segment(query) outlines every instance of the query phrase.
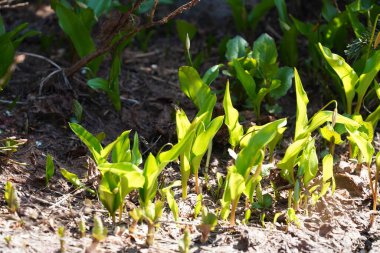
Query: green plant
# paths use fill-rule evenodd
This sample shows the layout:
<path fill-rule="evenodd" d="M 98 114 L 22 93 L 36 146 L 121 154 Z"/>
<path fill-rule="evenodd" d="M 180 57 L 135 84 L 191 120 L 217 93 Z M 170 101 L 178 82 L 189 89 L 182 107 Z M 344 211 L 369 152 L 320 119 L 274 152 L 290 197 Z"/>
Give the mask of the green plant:
<path fill-rule="evenodd" d="M 73 106 L 72 110 L 73 110 L 74 117 L 71 118 L 71 122 L 73 122 L 78 123 L 82 121 L 83 115 L 83 108 L 79 101 L 75 99 L 73 101 Z"/>
<path fill-rule="evenodd" d="M 148 206 L 145 206 L 142 213 L 142 217 L 147 224 L 148 225 L 148 229 L 147 234 L 146 243 L 148 246 L 152 246 L 154 242 L 154 238 L 155 232 L 157 227 L 159 227 L 159 219 L 161 218 L 163 210 L 164 204 L 163 202 L 158 200 L 154 204 L 149 202 Z"/>
<path fill-rule="evenodd" d="M 267 99 L 267 110 L 272 111 L 280 106 L 274 104 L 274 101 L 285 95 L 292 85 L 293 70 L 288 67 L 278 67 L 277 59 L 278 55 L 274 39 L 267 34 L 263 34 L 254 42 L 252 50 L 249 48 L 248 44 L 242 37 L 238 36 L 228 41 L 227 45 L 226 56 L 229 69 L 223 73 L 238 80 L 248 97 L 249 104 L 253 109 L 258 119 L 260 119 L 262 102 Z"/>
<path fill-rule="evenodd" d="M 181 186 L 181 182 L 182 181 L 179 180 L 175 181 L 168 186 L 162 189 L 162 195 L 165 196 L 167 202 L 171 211 L 172 211 L 174 218 L 175 221 L 178 221 L 179 215 L 178 206 L 175 200 L 173 190 L 170 190 L 174 187 L 178 187 Z"/>
<path fill-rule="evenodd" d="M 18 139 L 14 136 L 10 137 L 8 137 L 0 140 L 0 155 L 4 155 L 5 157 L 4 161 L 10 161 L 10 158 L 13 153 L 17 152 L 17 150 L 29 140 L 25 139 Z"/>
<path fill-rule="evenodd" d="M 86 223 L 84 218 L 82 217 L 81 216 L 78 222 L 78 227 L 80 235 L 80 239 L 81 238 L 85 237 L 86 233 Z"/>
<path fill-rule="evenodd" d="M 190 42 L 193 38 L 197 32 L 197 27 L 192 24 L 184 20 L 176 20 L 176 28 L 178 36 L 180 40 L 183 45 L 184 50 L 185 50 L 188 63 L 191 66 L 193 66 L 192 57 L 190 51 Z"/>
<path fill-rule="evenodd" d="M 270 0 L 265 0 L 259 1 L 250 11 L 245 3 L 248 1 L 242 0 L 227 0 L 227 3 L 231 9 L 235 25 L 238 31 L 246 33 L 250 30 L 250 31 L 254 31 L 261 20 L 267 13 L 271 9 L 274 7 L 274 2 L 276 1 Z"/>
<path fill-rule="evenodd" d="M 201 231 L 202 236 L 201 237 L 201 242 L 204 243 L 207 241 L 209 236 L 210 232 L 214 230 L 218 223 L 218 219 L 216 215 L 213 213 L 209 212 L 207 208 L 205 206 L 202 210 L 202 223 L 196 227 Z"/>
<path fill-rule="evenodd" d="M 4 237 L 5 242 L 8 248 L 9 247 L 11 246 L 12 237 L 9 235 L 8 235 Z"/>
<path fill-rule="evenodd" d="M 319 43 L 319 47 L 322 54 L 324 58 L 339 77 L 341 81 L 342 85 L 342 90 L 344 91 L 345 111 L 349 114 L 359 114 L 363 103 L 363 100 L 370 86 L 380 69 L 380 50 L 375 51 L 373 55 L 365 62 L 365 66 L 360 75 L 349 65 L 346 62 L 343 57 L 333 53 L 327 48 L 323 46 Z M 356 95 L 357 97 L 356 105 L 354 110 L 352 110 L 353 105 L 353 101 Z"/>
<path fill-rule="evenodd" d="M 46 186 L 47 186 L 50 180 L 53 176 L 55 171 L 55 167 L 54 165 L 53 158 L 49 153 L 46 158 L 45 175 L 46 182 Z"/>
<path fill-rule="evenodd" d="M 36 31 L 30 31 L 24 32 L 28 27 L 28 23 L 23 23 L 17 26 L 10 31 L 6 32 L 4 21 L 0 14 L 0 51 L 2 52 L 0 56 L 0 91 L 2 91 L 9 81 L 13 72 L 14 72 L 17 63 L 21 63 L 25 57 L 21 55 L 16 55 L 16 50 L 24 39 L 38 34 Z"/>
<path fill-rule="evenodd" d="M 8 207 L 8 209 L 11 213 L 15 213 L 19 207 L 20 205 L 20 201 L 17 195 L 17 192 L 15 188 L 10 181 L 7 181 L 5 185 L 5 188 L 4 197 Z"/>
<path fill-rule="evenodd" d="M 182 240 L 181 239 L 178 245 L 178 249 L 180 253 L 189 253 L 190 251 L 191 238 L 190 237 L 190 231 L 187 225 L 184 230 L 184 234 Z"/>
<path fill-rule="evenodd" d="M 92 231 L 92 242 L 90 246 L 86 248 L 86 252 L 96 252 L 96 250 L 98 246 L 99 243 L 107 238 L 107 234 L 108 234 L 107 228 L 104 227 L 101 218 L 97 215 L 95 214 L 93 219 L 94 223 L 94 225 Z"/>
<path fill-rule="evenodd" d="M 121 107 L 119 84 L 119 76 L 121 71 L 122 55 L 123 50 L 130 42 L 133 37 L 140 32 L 154 26 L 164 24 L 177 15 L 197 4 L 199 1 L 193 0 L 188 2 L 167 15 L 158 20 L 155 20 L 157 5 L 172 3 L 172 1 L 158 1 L 154 0 L 146 1 L 138 0 L 124 4 L 117 1 L 76 1 L 72 4 L 63 0 L 54 0 L 51 4 L 58 18 L 59 24 L 62 29 L 70 39 L 74 47 L 76 52 L 81 59 L 65 72 L 68 77 L 86 66 L 85 71 L 89 79 L 87 83 L 91 88 L 104 91 L 108 96 L 117 111 L 120 111 Z M 102 78 L 96 77 L 100 65 L 105 58 L 105 54 L 109 54 L 112 58 L 110 71 L 107 78 Z M 100 29 L 96 36 L 100 43 L 96 43 L 95 39 L 92 35 L 94 32 L 94 28 L 97 23 Z M 107 16 L 103 23 L 99 23 L 100 17 Z M 143 19 L 144 14 L 147 14 L 149 18 Z"/>
<path fill-rule="evenodd" d="M 97 195 L 96 194 L 94 190 L 86 186 L 79 178 L 76 174 L 70 172 L 63 168 L 60 168 L 61 175 L 69 182 L 75 187 L 78 189 L 81 188 L 85 188 L 87 192 L 88 192 L 93 195 Z"/>
<path fill-rule="evenodd" d="M 198 110 L 197 116 L 191 124 L 184 110 L 178 109 L 176 115 L 177 138 L 180 142 L 196 122 L 197 124 L 194 138 L 184 151 L 180 156 L 181 165 L 180 163 L 182 186 L 182 197 L 186 199 L 187 193 L 187 182 L 191 172 L 194 173 L 195 179 L 195 190 L 197 194 L 200 192 L 199 187 L 198 173 L 203 156 L 206 154 L 207 150 L 211 151 L 212 140 L 223 123 L 224 116 L 217 117 L 212 120 L 212 115 L 216 101 L 216 95 L 212 93 L 210 88 L 201 78 L 196 70 L 192 67 L 184 66 L 179 69 L 179 78 L 181 90 L 193 101 Z M 199 121 L 198 118 L 202 115 L 204 115 L 203 119 Z"/>
<path fill-rule="evenodd" d="M 335 182 L 333 172 L 333 155 L 329 154 L 324 157 L 322 163 L 322 181 L 315 181 L 318 171 L 318 165 L 319 163 L 315 145 L 315 137 L 312 137 L 312 133 L 326 123 L 331 122 L 328 126 L 331 130 L 337 125 L 343 127 L 343 133 L 346 130 L 349 134 L 348 138 L 352 138 L 356 140 L 364 156 L 368 159 L 370 155 L 370 151 L 365 149 L 371 149 L 370 141 L 362 136 L 358 130 L 360 126 L 356 121 L 341 115 L 337 113 L 337 109 L 330 111 L 321 110 L 314 114 L 309 121 L 307 114 L 307 105 L 309 101 L 307 95 L 302 86 L 300 78 L 295 68 L 295 80 L 297 103 L 296 123 L 294 141 L 287 149 L 284 157 L 277 165 L 281 170 L 281 176 L 287 180 L 293 186 L 293 190 L 289 190 L 289 208 L 292 207 L 297 211 L 301 202 L 305 208 L 310 197 L 316 202 L 321 197 L 325 195 L 330 186 L 333 193 L 335 189 Z M 339 135 L 334 129 L 334 138 L 338 139 Z"/>
<path fill-rule="evenodd" d="M 60 226 L 58 229 L 57 233 L 60 241 L 60 252 L 63 253 L 66 251 L 65 244 L 65 228 L 64 226 Z"/>

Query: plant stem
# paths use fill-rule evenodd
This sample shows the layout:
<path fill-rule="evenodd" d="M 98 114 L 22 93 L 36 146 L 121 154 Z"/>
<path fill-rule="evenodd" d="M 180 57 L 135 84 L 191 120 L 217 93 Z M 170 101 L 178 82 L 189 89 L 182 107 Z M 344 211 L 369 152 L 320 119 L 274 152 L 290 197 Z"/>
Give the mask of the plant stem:
<path fill-rule="evenodd" d="M 152 246 L 154 242 L 154 240 L 155 228 L 154 223 L 148 223 L 148 230 L 147 234 L 146 243 L 148 246 Z"/>
<path fill-rule="evenodd" d="M 235 223 L 236 219 L 236 212 L 237 206 L 240 198 L 240 194 L 236 199 L 232 201 L 232 207 L 230 217 L 230 224 L 231 226 L 235 226 L 236 222 Z"/>

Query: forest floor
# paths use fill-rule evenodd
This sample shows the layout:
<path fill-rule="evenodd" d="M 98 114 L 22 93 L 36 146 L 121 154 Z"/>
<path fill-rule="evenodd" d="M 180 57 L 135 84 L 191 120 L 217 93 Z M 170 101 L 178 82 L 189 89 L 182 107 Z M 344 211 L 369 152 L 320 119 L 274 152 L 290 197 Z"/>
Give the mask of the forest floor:
<path fill-rule="evenodd" d="M 124 215 L 118 229 L 113 226 L 110 218 L 98 199 L 82 190 L 75 190 L 61 175 L 58 168 L 65 168 L 85 179 L 93 163 L 87 150 L 69 128 L 68 123 L 73 116 L 72 104 L 74 98 L 83 105 L 84 114 L 81 124 L 92 133 L 104 132 L 107 136 L 105 142 L 112 140 L 128 128 L 139 133 L 142 153 L 146 156 L 150 152 L 157 152 L 164 143 L 176 142 L 174 115 L 174 106 L 178 105 L 190 115 L 196 114 L 192 104 L 180 90 L 177 75 L 179 67 L 186 64 L 183 49 L 175 33 L 159 28 L 146 51 L 142 51 L 136 44 L 124 52 L 121 82 L 122 109 L 119 113 L 115 111 L 105 94 L 93 91 L 86 85 L 84 77 L 77 73 L 67 87 L 59 73 L 42 85 L 41 81 L 56 69 L 46 59 L 52 60 L 62 67 L 70 66 L 72 51 L 62 37 L 53 37 L 54 49 L 42 47 L 38 38 L 28 39 L 18 51 L 40 55 L 45 58 L 37 58 L 27 54 L 24 63 L 19 64 L 8 87 L 0 94 L 0 140 L 11 136 L 28 140 L 10 159 L 0 156 L 0 252 L 59 252 L 60 240 L 57 233 L 58 228 L 62 226 L 66 228 L 65 244 L 66 252 L 83 252 L 91 243 L 92 218 L 95 213 L 100 214 L 109 232 L 108 238 L 99 245 L 99 252 L 177 252 L 179 239 L 183 237 L 183 227 L 188 226 L 191 232 L 191 252 L 198 252 L 380 252 L 380 227 L 378 221 L 369 227 L 371 196 L 368 188 L 366 168 L 355 172 L 354 165 L 344 152 L 335 167 L 336 173 L 337 189 L 333 197 L 328 196 L 305 212 L 299 212 L 300 226 L 287 225 L 283 216 L 273 225 L 274 213 L 286 211 L 287 199 L 281 198 L 266 214 L 265 227 L 259 220 L 259 213 L 253 212 L 251 222 L 247 225 L 239 224 L 231 228 L 228 223 L 221 222 L 211 234 L 207 242 L 202 244 L 197 226 L 200 221 L 192 218 L 192 211 L 196 201 L 196 195 L 191 193 L 185 201 L 180 198 L 181 192 L 175 191 L 180 213 L 180 222 L 175 223 L 169 208 L 165 209 L 161 224 L 155 236 L 155 244 L 148 249 L 145 245 L 146 226 L 141 223 L 132 235 L 127 229 L 132 220 Z M 56 19 L 52 16 L 44 16 L 43 7 L 32 5 L 24 9 L 7 10 L 4 16 L 5 21 L 17 23 L 27 19 L 31 27 L 46 34 L 59 32 Z M 210 179 L 218 172 L 227 175 L 226 168 L 230 159 L 227 153 L 228 137 L 226 129 L 219 134 L 215 143 L 210 172 Z M 16 187 L 21 203 L 18 214 L 10 214 L 3 197 L 5 181 L 11 181 Z M 295 93 L 291 92 L 281 101 L 286 113 L 270 117 L 274 118 L 287 117 L 291 127 L 295 118 Z M 178 164 L 165 169 L 159 180 L 162 186 L 180 178 Z M 47 187 L 45 183 L 45 161 L 48 153 L 54 157 L 56 172 Z M 204 197 L 210 210 L 218 208 L 218 196 L 205 188 Z M 81 216 L 87 221 L 87 236 L 80 239 L 77 223 Z M 310 88 L 312 108 L 321 108 L 319 95 Z M 277 152 L 276 158 L 283 154 L 292 137 L 288 134 Z M 211 66 L 220 60 L 212 50 L 204 65 Z M 127 210 L 138 204 L 137 195 L 131 194 L 127 201 Z M 204 47 L 204 42 L 196 38 L 192 44 L 194 50 Z M 255 120 L 250 111 L 244 111 L 248 123 Z M 378 149 L 380 140 L 378 132 L 374 141 Z M 200 30 L 199 34 L 204 36 L 211 30 Z M 221 108 L 222 97 L 218 97 L 217 108 Z M 100 75 L 106 74 L 107 66 L 103 66 Z M 220 80 L 220 86 L 213 89 L 222 87 L 226 80 Z M 238 216 L 241 220 L 244 214 L 240 212 Z M 195 184 L 190 179 L 190 188 Z M 200 181 L 205 182 L 203 174 Z M 210 186 L 216 183 L 210 180 Z M 6 238 L 12 239 L 6 244 Z"/>

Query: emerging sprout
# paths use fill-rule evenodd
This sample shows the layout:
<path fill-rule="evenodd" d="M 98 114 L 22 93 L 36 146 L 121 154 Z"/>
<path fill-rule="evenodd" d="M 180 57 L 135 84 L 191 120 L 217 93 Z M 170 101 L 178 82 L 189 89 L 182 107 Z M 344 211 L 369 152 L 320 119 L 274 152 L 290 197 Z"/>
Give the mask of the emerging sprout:
<path fill-rule="evenodd" d="M 8 208 L 11 213 L 15 213 L 19 207 L 20 203 L 19 199 L 17 195 L 17 191 L 16 190 L 10 181 L 7 181 L 6 185 L 5 186 L 5 192 L 4 194 L 5 200 L 7 203 Z"/>

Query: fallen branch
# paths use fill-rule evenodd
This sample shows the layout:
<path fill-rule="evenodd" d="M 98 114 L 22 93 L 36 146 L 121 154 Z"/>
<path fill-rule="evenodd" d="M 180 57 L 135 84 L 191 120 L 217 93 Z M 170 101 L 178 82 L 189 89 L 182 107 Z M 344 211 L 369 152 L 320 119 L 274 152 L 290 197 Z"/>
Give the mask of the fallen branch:
<path fill-rule="evenodd" d="M 133 22 L 132 14 L 141 4 L 144 1 L 136 1 L 131 10 L 124 14 L 119 17 L 117 22 L 113 24 L 111 31 L 109 35 L 105 37 L 105 40 L 101 47 L 94 52 L 82 58 L 73 65 L 67 69 L 65 71 L 66 76 L 71 76 L 85 66 L 90 62 L 96 58 L 107 53 L 112 51 L 139 32 L 143 30 L 148 29 L 152 27 L 164 24 L 178 15 L 189 9 L 193 7 L 201 1 L 199 0 L 192 0 L 187 3 L 179 7 L 164 17 L 154 22 L 154 16 L 157 5 L 156 2 L 150 14 L 149 22 L 136 27 L 132 26 L 130 31 L 125 35 L 114 43 L 113 44 L 109 43 L 120 31 L 126 28 L 130 23 L 132 19 Z"/>

